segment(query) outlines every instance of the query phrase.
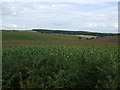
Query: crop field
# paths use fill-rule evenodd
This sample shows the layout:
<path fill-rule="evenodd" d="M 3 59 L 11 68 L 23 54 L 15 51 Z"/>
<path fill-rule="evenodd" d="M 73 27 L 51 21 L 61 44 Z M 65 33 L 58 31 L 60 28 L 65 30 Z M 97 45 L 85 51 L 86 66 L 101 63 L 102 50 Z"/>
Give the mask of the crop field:
<path fill-rule="evenodd" d="M 45 89 L 64 88 L 100 88 L 101 90 L 104 88 L 120 88 L 120 80 L 119 73 L 120 75 L 119 67 L 120 63 L 119 58 L 119 54 L 118 39 L 116 36 L 112 37 L 100 37 L 90 40 L 86 40 L 85 38 L 81 39 L 78 38 L 78 36 L 69 35 L 51 34 L 43 34 L 35 32 L 23 32 L 25 31 L 13 32 L 3 31 L 2 34 L 3 38 L 2 43 L 3 48 L 2 55 L 2 65 L 3 69 L 2 82 L 3 88 L 41 88 Z"/>

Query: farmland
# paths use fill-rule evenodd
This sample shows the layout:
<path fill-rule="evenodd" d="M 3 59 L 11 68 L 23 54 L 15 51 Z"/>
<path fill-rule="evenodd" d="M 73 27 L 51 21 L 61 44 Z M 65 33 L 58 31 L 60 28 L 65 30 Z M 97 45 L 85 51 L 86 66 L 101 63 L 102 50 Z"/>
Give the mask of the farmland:
<path fill-rule="evenodd" d="M 120 86 L 120 81 L 119 72 L 120 74 L 118 67 L 120 63 L 119 64 L 118 43 L 118 36 L 99 37 L 90 40 L 86 40 L 86 38 L 79 39 L 78 36 L 71 35 L 53 34 L 47 34 L 35 32 L 15 31 L 17 32 L 7 31 L 3 31 L 2 35 L 3 37 L 2 45 L 3 45 L 2 62 L 3 72 L 3 78 L 2 85 L 3 83 L 3 88 L 41 88 L 45 89 L 50 88 L 101 88 L 99 89 L 108 88 L 119 88 Z"/>

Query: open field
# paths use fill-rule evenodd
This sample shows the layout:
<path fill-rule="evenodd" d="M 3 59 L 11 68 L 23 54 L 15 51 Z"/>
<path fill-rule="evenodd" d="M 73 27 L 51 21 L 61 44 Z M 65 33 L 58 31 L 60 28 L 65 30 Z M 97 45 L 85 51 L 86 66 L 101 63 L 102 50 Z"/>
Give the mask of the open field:
<path fill-rule="evenodd" d="M 26 32 L 22 31 L 16 32 L 18 31 L 14 32 L 16 31 L 12 32 L 14 31 L 3 31 L 2 35 L 3 37 L 3 44 L 4 48 L 6 46 L 21 46 L 28 45 L 32 46 L 30 45 L 36 45 L 34 46 L 39 45 L 37 46 L 42 45 L 60 45 L 75 46 L 89 46 L 93 45 L 91 46 L 101 45 L 105 46 L 107 45 L 111 46 L 109 45 L 118 45 L 118 37 L 116 36 L 103 37 L 105 38 L 99 37 L 95 39 L 90 40 L 86 40 L 86 38 L 80 39 L 79 40 L 79 36 L 71 35 L 55 34 L 46 34 L 35 32 Z M 89 37 L 89 35 L 84 35 L 85 37 Z"/>
<path fill-rule="evenodd" d="M 97 38 L 97 36 L 87 35 L 75 35 L 75 36 L 88 38 Z"/>
<path fill-rule="evenodd" d="M 69 35 L 49 34 L 43 34 L 35 32 L 26 32 L 20 31 L 22 32 L 3 32 L 3 63 L 2 61 L 3 67 L 3 88 L 13 88 L 11 87 L 18 88 L 44 88 L 42 89 L 49 88 L 101 88 L 99 89 L 108 88 L 120 88 L 120 78 L 119 76 L 120 72 L 118 68 L 120 64 L 118 50 L 118 37 L 116 36 L 112 37 L 99 37 L 95 39 L 89 40 L 83 39 L 79 39 L 78 36 Z"/>

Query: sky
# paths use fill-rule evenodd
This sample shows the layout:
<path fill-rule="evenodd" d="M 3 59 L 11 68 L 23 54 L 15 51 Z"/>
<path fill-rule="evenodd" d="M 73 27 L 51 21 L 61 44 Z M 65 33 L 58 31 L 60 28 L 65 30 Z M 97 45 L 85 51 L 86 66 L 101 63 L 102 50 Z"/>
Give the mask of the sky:
<path fill-rule="evenodd" d="M 102 0 L 100 1 L 102 2 L 97 2 L 99 0 L 88 0 L 85 2 L 42 2 L 4 2 L 0 3 L 2 11 L 2 12 L 0 15 L 0 27 L 1 29 L 22 30 L 41 29 L 48 29 L 63 30 L 82 31 L 100 32 L 111 33 L 117 33 L 118 31 L 118 4 L 117 0 L 106 0 L 106 2 Z M 96 2 L 92 2 L 95 1 L 97 1 Z"/>

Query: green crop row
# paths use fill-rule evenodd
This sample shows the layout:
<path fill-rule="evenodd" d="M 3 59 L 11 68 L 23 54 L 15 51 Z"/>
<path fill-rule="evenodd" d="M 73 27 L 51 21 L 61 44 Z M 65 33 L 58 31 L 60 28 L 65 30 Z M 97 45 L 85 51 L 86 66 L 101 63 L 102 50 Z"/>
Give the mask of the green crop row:
<path fill-rule="evenodd" d="M 101 46 L 94 47 L 90 46 L 88 47 L 68 46 L 20 46 L 22 47 L 9 48 L 9 47 L 5 48 L 4 46 L 3 51 L 3 62 L 2 60 L 3 68 L 3 79 L 2 84 L 3 82 L 3 88 L 54 88 L 102 88 L 118 88 L 120 84 L 119 82 L 120 80 L 119 73 L 120 73 L 118 68 L 119 64 L 119 60 L 118 47 L 99 47 Z"/>

